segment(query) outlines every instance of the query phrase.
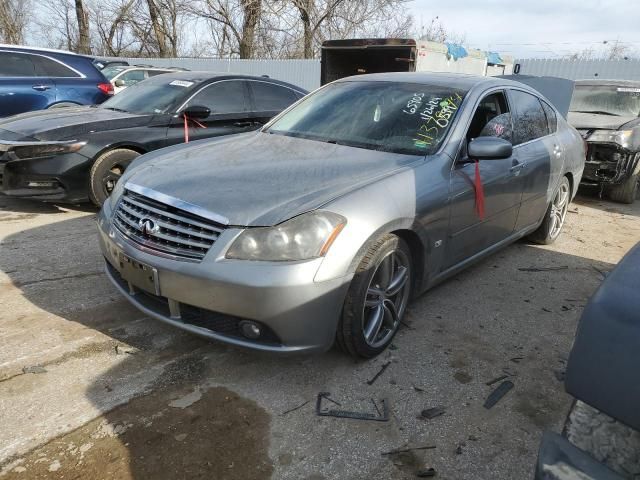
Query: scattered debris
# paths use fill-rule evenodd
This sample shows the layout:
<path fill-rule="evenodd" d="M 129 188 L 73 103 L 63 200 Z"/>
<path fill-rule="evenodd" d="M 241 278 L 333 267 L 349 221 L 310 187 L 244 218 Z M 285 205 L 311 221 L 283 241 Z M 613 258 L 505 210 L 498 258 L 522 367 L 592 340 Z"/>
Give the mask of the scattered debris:
<path fill-rule="evenodd" d="M 341 410 L 324 410 L 322 407 L 322 399 L 325 398 L 333 403 L 337 403 L 329 398 L 331 394 L 328 392 L 320 392 L 318 395 L 316 405 L 316 414 L 320 416 L 331 416 L 341 418 L 347 418 L 361 420 L 384 421 L 389 421 L 389 410 L 385 399 L 380 400 L 382 408 L 382 415 L 377 415 L 366 412 L 357 412 Z M 374 401 L 373 403 L 376 407 L 376 410 L 380 411 Z"/>
<path fill-rule="evenodd" d="M 478 437 L 477 437 L 474 435 L 469 435 L 468 440 L 473 441 L 478 441 Z"/>
<path fill-rule="evenodd" d="M 502 375 L 500 376 L 495 378 L 487 382 L 486 383 L 487 386 L 490 386 L 494 384 L 507 378 L 509 376 L 507 375 Z"/>
<path fill-rule="evenodd" d="M 466 384 L 470 383 L 473 379 L 469 374 L 463 371 L 457 371 L 454 375 L 454 377 L 458 382 L 462 384 Z"/>
<path fill-rule="evenodd" d="M 382 365 L 382 366 L 372 379 L 368 380 L 366 383 L 371 386 L 378 378 L 389 366 L 392 362 L 390 361 Z"/>
<path fill-rule="evenodd" d="M 396 350 L 399 348 L 394 344 L 393 343 L 389 345 L 388 349 L 391 350 Z"/>
<path fill-rule="evenodd" d="M 564 382 L 566 374 L 567 373 L 563 370 L 554 370 L 554 374 L 557 380 L 561 382 Z"/>
<path fill-rule="evenodd" d="M 515 363 L 521 363 L 519 362 L 525 358 L 523 357 L 514 357 L 509 360 Z"/>
<path fill-rule="evenodd" d="M 32 373 L 33 374 L 40 374 L 45 373 L 48 371 L 43 367 L 38 365 L 34 365 L 36 366 L 25 367 L 24 366 L 22 370 L 24 374 Z"/>
<path fill-rule="evenodd" d="M 502 399 L 514 386 L 513 382 L 507 380 L 500 384 L 487 398 L 484 404 L 485 409 L 490 409 Z"/>
<path fill-rule="evenodd" d="M 518 268 L 519 271 L 528 272 L 541 272 L 552 271 L 565 270 L 569 268 L 568 266 L 559 266 L 557 267 L 536 267 L 522 268 Z"/>
<path fill-rule="evenodd" d="M 413 389 L 417 392 L 424 392 L 424 389 L 419 387 L 414 384 L 412 384 Z"/>
<path fill-rule="evenodd" d="M 463 453 L 463 449 L 462 448 L 465 444 L 463 443 L 461 444 L 459 444 L 456 449 L 455 452 L 457 455 L 461 455 Z"/>
<path fill-rule="evenodd" d="M 568 307 L 565 305 L 564 304 L 561 308 L 562 311 L 569 311 L 573 309 L 569 307 Z"/>
<path fill-rule="evenodd" d="M 580 211 L 576 208 L 575 210 L 569 209 L 567 209 L 568 214 L 569 213 L 573 213 L 578 214 L 579 212 Z"/>
<path fill-rule="evenodd" d="M 437 447 L 434 445 L 426 445 L 428 446 L 409 447 L 405 447 L 384 452 L 381 453 L 382 456 L 394 455 L 400 453 L 404 453 L 419 450 L 423 450 L 434 449 Z"/>
<path fill-rule="evenodd" d="M 308 400 L 303 403 L 282 413 L 281 416 L 287 415 L 287 414 L 295 411 L 298 410 L 306 405 L 311 401 L 309 400 Z"/>
<path fill-rule="evenodd" d="M 548 313 L 552 313 L 552 310 L 551 310 L 547 308 L 543 307 L 542 310 Z"/>
<path fill-rule="evenodd" d="M 591 265 L 592 268 L 601 275 L 604 280 L 607 277 L 608 273 L 600 269 L 594 265 Z"/>
<path fill-rule="evenodd" d="M 438 474 L 434 468 L 428 468 L 426 469 L 420 470 L 416 472 L 416 476 L 419 478 L 427 478 L 434 477 Z"/>
<path fill-rule="evenodd" d="M 422 410 L 421 413 L 421 417 L 429 420 L 435 418 L 444 414 L 446 410 L 445 411 L 445 407 L 441 406 L 431 408 Z"/>

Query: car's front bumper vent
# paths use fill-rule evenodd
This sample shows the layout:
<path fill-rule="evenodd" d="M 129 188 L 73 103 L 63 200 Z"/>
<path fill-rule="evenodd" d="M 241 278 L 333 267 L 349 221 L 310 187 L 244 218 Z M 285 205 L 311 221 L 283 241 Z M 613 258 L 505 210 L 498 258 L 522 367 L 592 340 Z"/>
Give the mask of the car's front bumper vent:
<path fill-rule="evenodd" d="M 113 225 L 122 234 L 132 242 L 152 251 L 178 258 L 198 261 L 203 258 L 217 239 L 224 226 L 207 219 L 202 218 L 185 211 L 126 189 L 118 204 L 113 219 Z"/>

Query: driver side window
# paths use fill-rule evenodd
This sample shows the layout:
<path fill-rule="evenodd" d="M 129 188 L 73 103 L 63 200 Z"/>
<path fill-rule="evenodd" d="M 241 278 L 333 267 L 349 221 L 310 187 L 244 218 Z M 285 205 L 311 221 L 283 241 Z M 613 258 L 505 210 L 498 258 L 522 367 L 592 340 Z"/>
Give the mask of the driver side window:
<path fill-rule="evenodd" d="M 476 109 L 467 133 L 467 143 L 475 138 L 488 136 L 497 137 L 512 142 L 512 126 L 511 115 L 509 111 L 505 96 L 503 92 L 495 92 L 484 97 Z"/>
<path fill-rule="evenodd" d="M 209 108 L 213 114 L 226 114 L 243 113 L 248 111 L 247 92 L 244 80 L 223 80 L 209 85 L 204 88 L 193 97 L 185 107 L 196 106 L 203 106 Z"/>

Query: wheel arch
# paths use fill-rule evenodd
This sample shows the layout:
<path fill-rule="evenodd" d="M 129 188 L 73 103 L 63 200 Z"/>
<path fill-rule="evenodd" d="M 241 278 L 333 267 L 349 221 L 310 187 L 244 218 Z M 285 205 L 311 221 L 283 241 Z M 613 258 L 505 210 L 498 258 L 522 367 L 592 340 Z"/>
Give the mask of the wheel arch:
<path fill-rule="evenodd" d="M 411 254 L 412 265 L 414 269 L 414 273 L 412 281 L 412 295 L 414 295 L 421 290 L 422 280 L 424 278 L 425 262 L 425 250 L 423 242 L 419 235 L 414 231 L 410 229 L 398 229 L 390 232 L 389 233 L 397 236 L 403 240 L 409 247 Z"/>

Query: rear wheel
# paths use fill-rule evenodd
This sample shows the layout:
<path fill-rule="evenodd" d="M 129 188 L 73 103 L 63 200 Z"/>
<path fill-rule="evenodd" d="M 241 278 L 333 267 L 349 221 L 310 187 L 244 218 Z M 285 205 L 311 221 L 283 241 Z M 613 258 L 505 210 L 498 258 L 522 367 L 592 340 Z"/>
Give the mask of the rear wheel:
<path fill-rule="evenodd" d="M 613 201 L 621 203 L 630 204 L 634 203 L 634 202 L 637 197 L 639 189 L 640 177 L 637 173 L 629 176 L 629 178 L 619 185 L 614 186 L 609 188 L 608 195 Z"/>
<path fill-rule="evenodd" d="M 411 253 L 406 243 L 400 237 L 389 234 L 383 236 L 371 245 L 357 269 L 351 284 L 344 304 L 342 317 L 337 334 L 337 343 L 345 351 L 355 357 L 371 358 L 381 353 L 390 344 L 398 329 L 405 312 L 411 290 L 412 272 Z"/>
<path fill-rule="evenodd" d="M 70 107 L 79 107 L 80 105 L 75 103 L 69 102 L 62 102 L 50 106 L 49 109 L 56 109 Z"/>
<path fill-rule="evenodd" d="M 538 229 L 529 236 L 530 240 L 536 243 L 543 244 L 552 244 L 558 237 L 563 227 L 571 196 L 571 188 L 568 178 L 564 176 L 549 205 L 542 223 Z"/>
<path fill-rule="evenodd" d="M 126 169 L 133 160 L 141 154 L 133 150 L 120 148 L 108 151 L 99 156 L 94 163 L 90 172 L 90 200 L 97 206 L 101 206 L 114 189 L 117 182 Z"/>

